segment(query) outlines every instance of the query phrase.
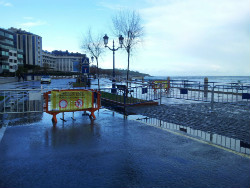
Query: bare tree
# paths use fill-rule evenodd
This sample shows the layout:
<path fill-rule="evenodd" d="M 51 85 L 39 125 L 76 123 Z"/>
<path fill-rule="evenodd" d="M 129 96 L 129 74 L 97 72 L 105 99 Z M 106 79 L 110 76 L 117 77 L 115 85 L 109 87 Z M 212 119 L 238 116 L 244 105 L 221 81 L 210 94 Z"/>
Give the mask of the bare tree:
<path fill-rule="evenodd" d="M 100 34 L 94 36 L 91 31 L 91 29 L 90 28 L 84 37 L 81 47 L 81 49 L 91 56 L 91 57 L 95 58 L 95 59 L 97 63 L 97 69 L 98 85 L 98 89 L 100 89 L 99 79 L 99 75 L 98 60 L 100 56 L 104 53 L 104 49 L 103 36 L 104 35 Z"/>
<path fill-rule="evenodd" d="M 127 77 L 127 86 L 128 88 L 129 72 L 129 67 L 131 52 L 135 49 L 137 44 L 141 42 L 142 42 L 142 38 L 144 34 L 144 29 L 141 22 L 142 22 L 140 15 L 135 11 L 127 10 L 126 10 L 118 12 L 112 19 L 113 25 L 113 31 L 116 36 L 124 35 L 124 41 L 123 45 L 125 49 L 128 54 L 128 58 Z"/>

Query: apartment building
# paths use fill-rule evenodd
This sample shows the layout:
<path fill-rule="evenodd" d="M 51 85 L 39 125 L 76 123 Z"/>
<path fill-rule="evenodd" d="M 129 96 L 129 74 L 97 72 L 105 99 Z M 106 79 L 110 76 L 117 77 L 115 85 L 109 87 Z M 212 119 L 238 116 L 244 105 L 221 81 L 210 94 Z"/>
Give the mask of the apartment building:
<path fill-rule="evenodd" d="M 31 65 L 42 66 L 42 37 L 39 36 L 35 34 L 19 29 L 11 27 L 8 30 L 14 33 L 14 39 L 13 37 L 14 44 L 17 48 L 18 49 L 23 50 L 23 61 L 24 65 Z"/>
<path fill-rule="evenodd" d="M 20 49 L 16 48 L 16 47 L 14 44 L 14 38 L 15 34 L 12 32 L 8 30 L 0 28 L 0 73 L 7 72 L 15 72 L 18 68 L 19 65 L 23 65 L 23 51 Z"/>
<path fill-rule="evenodd" d="M 89 63 L 89 58 L 86 57 L 86 54 L 76 53 L 71 53 L 66 50 L 67 51 L 60 51 L 56 50 L 51 52 L 43 51 L 43 67 L 46 63 L 51 69 L 58 71 L 67 72 L 78 72 L 78 70 L 76 70 L 76 66 L 80 64 L 82 61 L 86 63 Z"/>
<path fill-rule="evenodd" d="M 51 53 L 52 52 L 44 51 L 43 49 L 42 54 L 42 67 L 48 66 L 47 67 L 51 70 L 57 71 L 56 70 L 56 60 L 57 60 L 56 56 Z"/>

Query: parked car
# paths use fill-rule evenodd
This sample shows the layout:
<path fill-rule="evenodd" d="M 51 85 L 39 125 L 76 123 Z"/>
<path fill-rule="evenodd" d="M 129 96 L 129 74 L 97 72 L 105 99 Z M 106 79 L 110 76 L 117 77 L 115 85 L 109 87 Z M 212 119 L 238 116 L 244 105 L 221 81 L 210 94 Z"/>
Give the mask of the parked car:
<path fill-rule="evenodd" d="M 46 75 L 47 76 L 42 76 L 41 79 L 41 84 L 46 83 L 50 84 L 51 83 L 51 79 L 50 76 Z"/>

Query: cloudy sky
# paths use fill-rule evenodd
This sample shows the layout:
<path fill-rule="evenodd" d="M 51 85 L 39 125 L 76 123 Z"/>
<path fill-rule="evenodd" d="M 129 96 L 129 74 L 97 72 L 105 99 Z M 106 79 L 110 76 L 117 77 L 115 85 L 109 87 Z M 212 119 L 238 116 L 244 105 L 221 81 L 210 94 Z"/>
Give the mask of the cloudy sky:
<path fill-rule="evenodd" d="M 41 36 L 43 39 L 43 49 L 48 51 L 55 50 L 66 50 L 74 52 L 82 52 L 80 46 L 82 37 L 90 26 L 95 33 L 109 34 L 110 39 L 117 39 L 112 36 L 111 25 L 111 19 L 120 9 L 132 9 L 138 11 L 141 16 L 143 25 L 145 30 L 145 35 L 142 44 L 138 46 L 137 50 L 132 59 L 130 66 L 132 70 L 148 73 L 152 75 L 171 76 L 207 76 L 211 75 L 220 76 L 250 76 L 250 0 L 138 0 L 134 1 L 124 0 L 74 0 L 70 1 L 66 0 L 45 0 L 41 1 L 27 0 L 0 0 L 0 27 L 5 28 L 13 27 L 20 28 Z M 106 68 L 112 68 L 112 52 L 107 49 L 105 54 L 100 60 L 99 67 Z M 121 50 L 116 53 L 116 67 L 126 69 L 127 65 L 126 60 L 126 53 Z"/>

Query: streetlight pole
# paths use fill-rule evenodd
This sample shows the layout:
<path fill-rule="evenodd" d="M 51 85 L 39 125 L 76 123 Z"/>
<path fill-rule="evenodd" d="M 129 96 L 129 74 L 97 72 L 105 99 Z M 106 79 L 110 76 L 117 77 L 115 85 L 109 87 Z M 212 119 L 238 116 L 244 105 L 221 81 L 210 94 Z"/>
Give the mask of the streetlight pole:
<path fill-rule="evenodd" d="M 107 46 L 109 37 L 105 34 L 104 38 L 103 36 L 105 47 L 109 47 L 107 48 L 112 51 L 113 51 L 113 73 L 112 86 L 111 93 L 116 93 L 116 86 L 115 82 L 116 84 L 115 75 L 115 51 L 116 51 L 120 48 L 122 48 L 124 38 L 123 38 L 121 34 L 119 38 L 119 42 L 120 46 L 117 48 L 115 48 L 114 43 L 114 39 L 113 42 L 113 47 L 111 48 L 108 46 Z"/>
<path fill-rule="evenodd" d="M 95 57 L 97 64 L 97 72 L 98 86 L 98 90 L 100 90 L 99 76 L 99 70 L 98 63 L 98 59 L 95 55 Z M 91 57 L 92 62 L 92 64 L 94 60 L 94 56 Z"/>

